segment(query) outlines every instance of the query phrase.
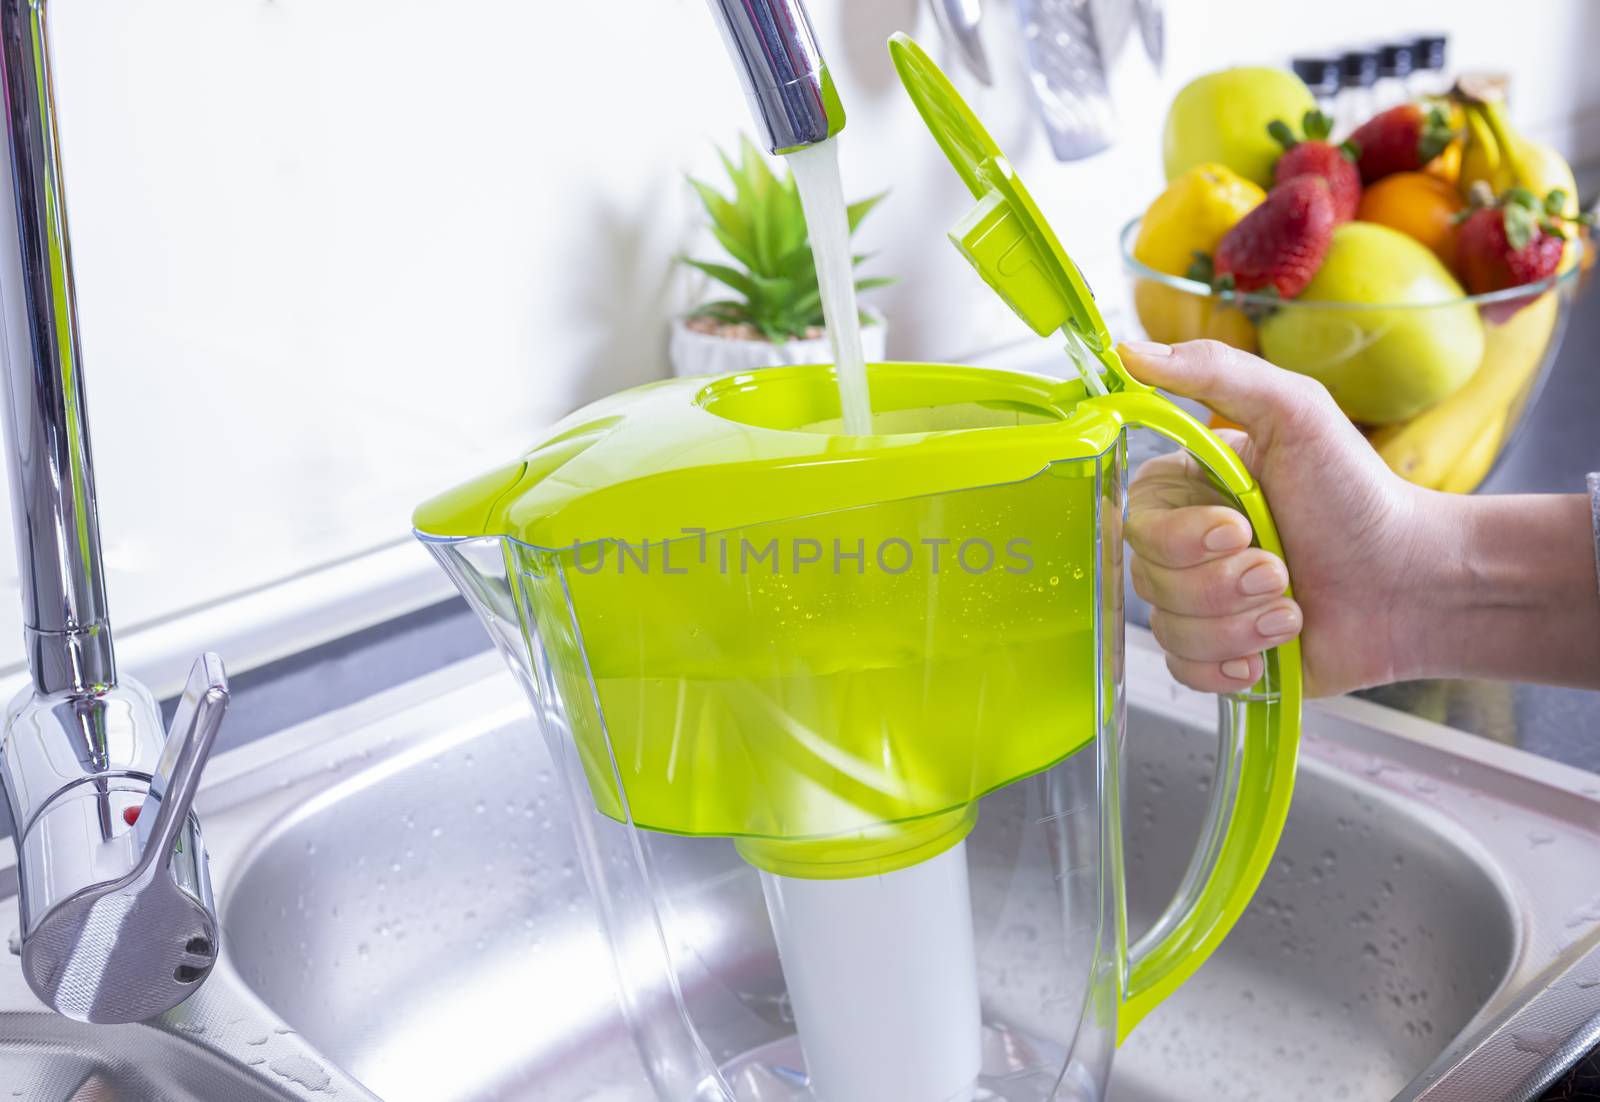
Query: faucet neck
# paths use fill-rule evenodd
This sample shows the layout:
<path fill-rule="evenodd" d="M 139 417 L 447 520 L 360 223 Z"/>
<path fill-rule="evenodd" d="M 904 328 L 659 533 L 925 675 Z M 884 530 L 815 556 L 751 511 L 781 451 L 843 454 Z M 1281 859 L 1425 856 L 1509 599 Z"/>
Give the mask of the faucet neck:
<path fill-rule="evenodd" d="M 6 127 L 0 166 L 0 200 L 8 186 L 15 219 L 0 217 L 0 316 L 4 332 L 4 425 L 27 653 L 36 689 L 42 693 L 96 693 L 116 684 L 115 663 L 105 592 L 74 285 L 48 43 L 44 0 L 0 0 L 0 78 L 4 82 Z"/>

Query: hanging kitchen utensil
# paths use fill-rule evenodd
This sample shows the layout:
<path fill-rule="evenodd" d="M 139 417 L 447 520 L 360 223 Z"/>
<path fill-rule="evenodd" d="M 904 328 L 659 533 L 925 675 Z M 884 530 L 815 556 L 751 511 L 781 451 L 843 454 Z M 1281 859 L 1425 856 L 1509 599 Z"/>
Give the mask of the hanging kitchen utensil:
<path fill-rule="evenodd" d="M 1016 0 L 1017 16 L 1036 105 L 1058 161 L 1080 160 L 1104 150 L 1114 143 L 1115 121 L 1101 40 L 1096 33 L 1092 0 Z"/>
<path fill-rule="evenodd" d="M 929 0 L 929 5 L 941 36 L 953 49 L 967 69 L 985 86 L 993 86 L 993 77 L 979 30 L 982 14 L 981 0 Z"/>
<path fill-rule="evenodd" d="M 1165 53 L 1165 33 L 1164 0 L 1134 0 L 1136 12 L 1137 22 L 1148 59 L 1159 73 L 1163 70 Z"/>

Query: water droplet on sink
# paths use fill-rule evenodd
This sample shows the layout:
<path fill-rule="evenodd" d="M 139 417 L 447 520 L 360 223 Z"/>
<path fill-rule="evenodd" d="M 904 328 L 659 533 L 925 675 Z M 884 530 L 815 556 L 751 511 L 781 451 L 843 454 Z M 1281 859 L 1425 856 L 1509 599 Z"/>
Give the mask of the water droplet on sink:
<path fill-rule="evenodd" d="M 1557 839 L 1554 834 L 1543 830 L 1536 830 L 1528 832 L 1527 839 L 1530 847 L 1535 848 L 1554 843 Z"/>
<path fill-rule="evenodd" d="M 1560 1034 L 1550 1030 L 1525 1030 L 1512 1034 L 1513 1047 L 1518 1051 L 1542 1056 L 1548 1056 L 1559 1047 L 1562 1039 Z"/>
<path fill-rule="evenodd" d="M 289 1055 L 274 1059 L 269 1065 L 270 1070 L 286 1079 L 312 1092 L 326 1091 L 331 1083 L 331 1078 L 322 1067 L 306 1057 L 299 1055 Z"/>

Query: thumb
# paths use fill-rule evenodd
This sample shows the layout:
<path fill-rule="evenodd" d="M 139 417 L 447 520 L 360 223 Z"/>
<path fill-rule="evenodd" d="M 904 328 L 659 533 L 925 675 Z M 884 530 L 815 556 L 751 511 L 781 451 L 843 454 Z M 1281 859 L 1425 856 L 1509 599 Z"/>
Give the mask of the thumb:
<path fill-rule="evenodd" d="M 1319 410 L 1329 399 L 1325 387 L 1308 377 L 1276 367 L 1261 358 L 1216 341 L 1202 340 L 1173 345 L 1141 341 L 1120 344 L 1118 351 L 1127 369 L 1140 381 L 1201 402 L 1216 413 L 1248 429 L 1269 430 Z"/>

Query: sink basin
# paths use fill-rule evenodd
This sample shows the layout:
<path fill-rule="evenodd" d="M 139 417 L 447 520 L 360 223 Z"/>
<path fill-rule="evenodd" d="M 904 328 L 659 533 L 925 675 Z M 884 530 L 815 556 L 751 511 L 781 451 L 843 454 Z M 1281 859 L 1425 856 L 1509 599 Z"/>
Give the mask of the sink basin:
<path fill-rule="evenodd" d="M 653 1102 L 615 996 L 609 960 L 584 883 L 559 778 L 515 684 L 493 655 L 482 655 L 214 760 L 199 799 L 223 911 L 224 953 L 211 979 L 190 1002 L 144 1026 L 85 1027 L 50 1016 L 0 960 L 0 1085 L 29 1085 L 28 1102 L 308 1102 Z M 1600 778 L 1362 701 L 1338 700 L 1309 709 L 1302 769 L 1287 832 L 1260 892 L 1236 930 L 1189 984 L 1141 1024 L 1117 1055 L 1110 1102 L 1307 1098 L 1444 1102 L 1531 1097 L 1577 1052 L 1600 1040 L 1600 895 L 1573 871 L 1600 867 Z M 1147 633 L 1129 631 L 1128 889 L 1134 928 L 1150 920 L 1178 883 L 1198 828 L 1213 768 L 1215 702 L 1172 684 Z M 15 878 L 9 857 L 0 857 L 0 901 L 14 907 Z"/>
<path fill-rule="evenodd" d="M 485 657 L 324 746 L 291 811 L 257 830 L 228 877 L 223 928 L 232 966 L 262 1001 L 323 1054 L 386 1102 L 653 1098 L 615 1001 L 608 957 L 584 884 L 558 775 L 511 679 Z M 1569 873 L 1600 860 L 1600 780 L 1356 700 L 1312 710 L 1303 767 L 1284 842 L 1252 908 L 1215 957 L 1123 1045 L 1113 1072 L 1112 1102 L 1209 1098 L 1280 1099 L 1291 1082 L 1315 1098 L 1366 1100 L 1448 1095 L 1449 1070 L 1482 1058 L 1492 1040 L 1514 1055 L 1499 1071 L 1536 1077 L 1555 1045 L 1509 1044 L 1504 1021 L 1586 956 L 1600 908 Z M 1134 927 L 1150 920 L 1176 887 L 1196 835 L 1213 770 L 1214 703 L 1171 684 L 1146 636 L 1130 637 L 1129 895 Z"/>

